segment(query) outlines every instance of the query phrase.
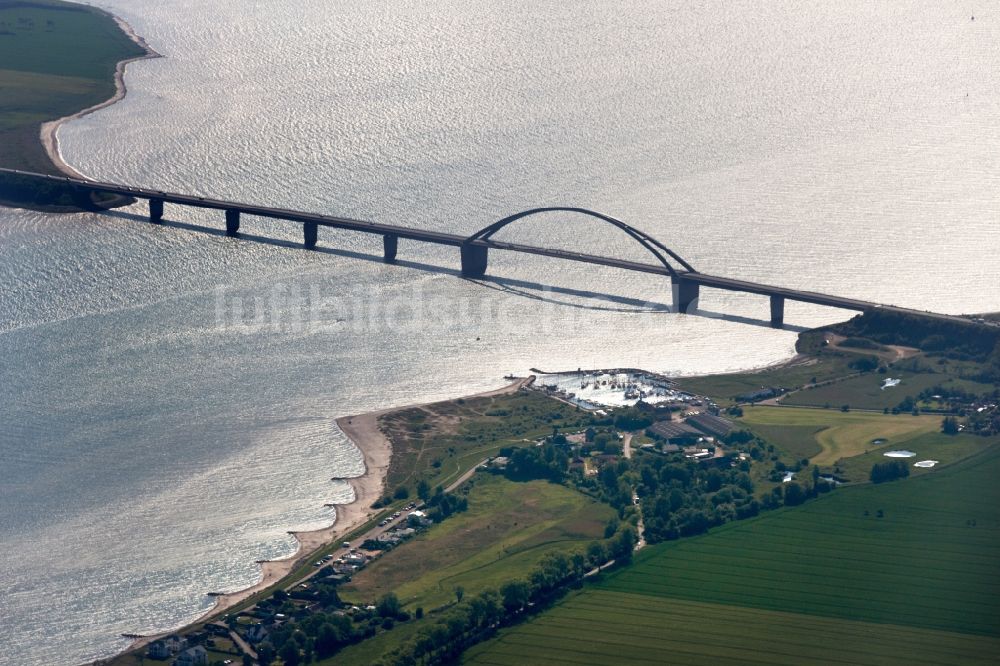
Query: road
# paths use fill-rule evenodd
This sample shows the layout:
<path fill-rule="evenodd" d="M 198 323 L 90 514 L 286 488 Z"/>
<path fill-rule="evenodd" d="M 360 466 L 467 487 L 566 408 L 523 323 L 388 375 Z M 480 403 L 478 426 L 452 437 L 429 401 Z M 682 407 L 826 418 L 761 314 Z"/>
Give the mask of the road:
<path fill-rule="evenodd" d="M 478 463 L 459 477 L 458 479 L 445 488 L 445 492 L 452 492 L 472 477 L 480 467 L 489 461 L 489 457 Z"/>
<path fill-rule="evenodd" d="M 633 504 L 636 506 L 638 512 L 637 535 L 637 541 L 634 549 L 637 551 L 643 548 L 646 544 L 644 536 L 644 525 L 641 502 L 633 486 L 632 491 Z M 629 432 L 623 434 L 622 444 L 623 448 L 623 456 L 627 459 L 631 459 L 633 452 L 631 445 L 634 433 Z"/>

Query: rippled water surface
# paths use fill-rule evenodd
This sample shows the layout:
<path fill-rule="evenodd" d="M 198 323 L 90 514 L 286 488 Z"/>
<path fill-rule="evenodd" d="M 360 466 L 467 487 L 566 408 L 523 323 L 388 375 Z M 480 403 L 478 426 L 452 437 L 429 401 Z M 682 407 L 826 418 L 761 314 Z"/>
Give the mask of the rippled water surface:
<path fill-rule="evenodd" d="M 644 228 L 703 271 L 952 313 L 1000 310 L 1000 91 L 1000 11 L 941 3 L 691 3 L 506 3 L 236 2 L 116 0 L 100 3 L 128 20 L 165 57 L 129 67 L 125 101 L 62 127 L 59 137 L 66 160 L 90 177 L 467 234 L 523 207 L 561 204 L 595 208 Z M 789 356 L 797 328 L 835 321 L 844 313 L 790 302 L 784 332 L 763 327 L 767 302 L 759 297 L 704 290 L 700 317 L 671 314 L 669 284 L 652 277 L 522 255 L 491 254 L 490 281 L 461 280 L 456 249 L 401 243 L 399 265 L 381 264 L 379 239 L 323 230 L 320 253 L 296 248 L 299 230 L 286 223 L 244 218 L 245 241 L 221 237 L 219 214 L 168 207 L 164 226 L 143 223 L 141 206 L 107 215 L 53 216 L 0 209 L 0 605 L 0 659 L 21 664 L 76 663 L 113 653 L 128 643 L 118 634 L 170 629 L 211 607 L 205 592 L 243 588 L 260 577 L 254 560 L 291 555 L 296 545 L 286 531 L 329 525 L 334 513 L 322 505 L 351 499 L 350 486 L 329 479 L 361 473 L 360 456 L 332 422 L 336 416 L 493 388 L 507 372 L 632 365 L 677 374 L 757 367 Z M 503 238 L 646 260 L 627 237 L 592 220 L 551 214 L 502 231 Z"/>

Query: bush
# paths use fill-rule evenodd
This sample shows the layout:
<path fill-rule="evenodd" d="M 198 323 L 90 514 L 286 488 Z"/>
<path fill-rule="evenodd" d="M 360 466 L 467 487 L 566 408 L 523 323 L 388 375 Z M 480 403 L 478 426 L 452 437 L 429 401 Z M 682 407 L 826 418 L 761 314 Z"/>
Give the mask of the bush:
<path fill-rule="evenodd" d="M 874 356 L 865 356 L 850 362 L 848 366 L 860 372 L 869 372 L 879 368 L 879 359 Z"/>
<path fill-rule="evenodd" d="M 852 348 L 874 350 L 879 350 L 883 347 L 870 339 L 858 337 L 848 337 L 839 343 L 839 346 Z"/>
<path fill-rule="evenodd" d="M 908 477 L 910 473 L 909 467 L 907 463 L 901 460 L 895 460 L 886 462 L 876 463 L 872 468 L 870 476 L 872 483 L 879 483 Z"/>

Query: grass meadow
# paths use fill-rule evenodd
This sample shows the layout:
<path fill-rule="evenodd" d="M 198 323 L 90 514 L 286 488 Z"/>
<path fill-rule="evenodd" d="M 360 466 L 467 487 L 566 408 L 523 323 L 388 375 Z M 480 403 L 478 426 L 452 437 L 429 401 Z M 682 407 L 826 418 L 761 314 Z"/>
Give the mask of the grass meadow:
<path fill-rule="evenodd" d="M 947 389 L 959 389 L 972 393 L 981 394 L 990 392 L 994 389 L 993 385 L 967 380 L 941 373 L 915 373 L 891 368 L 887 374 L 868 373 L 816 388 L 802 390 L 784 397 L 781 402 L 786 405 L 823 406 L 828 405 L 836 409 L 847 403 L 854 408 L 879 410 L 896 407 L 908 396 L 916 397 L 924 390 L 939 385 Z M 883 380 L 889 377 L 902 380 L 899 385 L 882 389 Z"/>
<path fill-rule="evenodd" d="M 994 664 L 1000 651 L 1000 532 L 1000 446 L 995 445 L 949 467 L 903 481 L 841 489 L 802 506 L 727 525 L 704 536 L 646 548 L 631 565 L 563 601 L 558 606 L 470 651 L 465 660 L 472 664 L 578 663 L 765 664 Z"/>
<path fill-rule="evenodd" d="M 343 599 L 355 602 L 369 602 L 393 590 L 410 609 L 420 606 L 430 609 L 454 600 L 454 587 L 461 586 L 470 594 L 518 577 L 531 570 L 544 553 L 585 548 L 590 541 L 603 537 L 605 525 L 615 515 L 612 508 L 566 487 L 542 481 L 516 483 L 495 475 L 479 474 L 469 495 L 469 508 L 396 548 L 354 576 L 351 582 L 339 589 Z"/>
<path fill-rule="evenodd" d="M 678 383 L 681 388 L 687 391 L 716 398 L 720 404 L 732 403 L 735 396 L 765 388 L 777 386 L 793 389 L 815 381 L 823 381 L 842 377 L 855 373 L 848 363 L 858 357 L 852 354 L 821 354 L 805 362 L 801 362 L 752 372 L 681 378 Z"/>
<path fill-rule="evenodd" d="M 143 50 L 123 33 L 109 16 L 83 5 L 39 0 L 22 1 L 0 0 L 0 144 L 0 167 L 52 172 L 53 168 L 39 141 L 39 128 L 41 123 L 68 115 L 102 102 L 115 94 L 114 73 L 118 61 L 143 55 Z"/>
<path fill-rule="evenodd" d="M 523 446 L 526 442 L 551 433 L 554 426 L 573 428 L 587 426 L 593 417 L 566 404 L 532 391 L 520 391 L 514 394 L 449 401 L 396 411 L 380 417 L 379 426 L 392 442 L 393 453 L 387 476 L 386 487 L 389 492 L 400 486 L 406 486 L 413 493 L 419 480 L 426 480 L 432 488 L 452 482 L 468 469 L 505 446 Z"/>

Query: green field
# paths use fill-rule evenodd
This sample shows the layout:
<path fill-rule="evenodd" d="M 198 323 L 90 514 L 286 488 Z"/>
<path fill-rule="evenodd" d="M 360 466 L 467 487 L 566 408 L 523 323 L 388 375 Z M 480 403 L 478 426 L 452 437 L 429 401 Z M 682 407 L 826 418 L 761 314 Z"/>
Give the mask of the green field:
<path fill-rule="evenodd" d="M 743 417 L 739 421 L 762 436 L 788 452 L 801 454 L 816 451 L 810 458 L 811 463 L 822 466 L 832 465 L 843 458 L 859 455 L 881 446 L 872 444 L 873 440 L 882 439 L 891 447 L 902 446 L 909 440 L 924 434 L 940 431 L 941 418 L 937 416 L 888 415 L 864 412 L 842 412 L 838 410 L 785 408 L 781 407 L 757 406 L 745 408 Z"/>
<path fill-rule="evenodd" d="M 0 0 L 0 167 L 55 173 L 39 141 L 39 128 L 41 123 L 71 114 L 106 100 L 115 93 L 114 70 L 119 61 L 143 55 L 144 51 L 127 37 L 107 14 L 82 5 L 44 0 L 19 1 Z"/>
<path fill-rule="evenodd" d="M 678 382 L 680 388 L 690 392 L 715 398 L 721 404 L 730 403 L 735 396 L 769 387 L 797 388 L 813 381 L 823 381 L 847 376 L 857 373 L 848 364 L 858 356 L 850 353 L 839 354 L 831 353 L 823 353 L 792 364 L 752 372 L 681 378 Z"/>
<path fill-rule="evenodd" d="M 785 397 L 781 402 L 788 405 L 831 406 L 837 409 L 846 403 L 853 408 L 881 410 L 895 407 L 907 396 L 917 397 L 921 392 L 938 384 L 946 388 L 960 389 L 971 393 L 980 394 L 991 392 L 995 387 L 991 385 L 962 379 L 939 373 L 915 373 L 896 370 L 890 367 L 888 374 L 869 373 L 820 387 L 799 391 Z M 883 380 L 888 377 L 902 379 L 901 384 L 882 390 Z"/>
<path fill-rule="evenodd" d="M 379 426 L 392 442 L 393 453 L 385 485 L 390 491 L 404 485 L 413 493 L 419 480 L 423 479 L 433 487 L 450 483 L 468 469 L 505 446 L 521 446 L 534 439 L 551 433 L 553 427 L 584 427 L 593 420 L 587 413 L 536 392 L 523 390 L 513 394 L 443 402 L 393 412 L 379 418 Z"/>
<path fill-rule="evenodd" d="M 452 600 L 455 587 L 461 585 L 470 595 L 490 586 L 495 587 L 530 570 L 545 553 L 585 548 L 587 543 L 603 536 L 604 527 L 615 514 L 611 508 L 566 487 L 542 481 L 515 483 L 498 476 L 479 474 L 469 495 L 469 508 L 391 551 L 356 575 L 351 582 L 341 588 L 341 596 L 348 601 L 369 602 L 393 590 L 410 607 L 434 608 Z"/>
<path fill-rule="evenodd" d="M 915 453 L 915 457 L 906 460 L 911 464 L 911 475 L 916 476 L 935 472 L 946 466 L 978 453 L 1000 441 L 1000 437 L 987 438 L 973 435 L 950 436 L 937 432 L 920 435 L 906 441 L 902 447 Z M 837 477 L 854 482 L 867 482 L 874 464 L 888 460 L 883 454 L 898 447 L 891 442 L 867 453 L 841 460 L 837 464 Z M 934 468 L 912 468 L 912 463 L 922 460 L 936 460 L 940 464 Z"/>
<path fill-rule="evenodd" d="M 793 460 L 812 459 L 824 450 L 815 436 L 827 426 L 823 425 L 792 425 L 755 423 L 750 427 L 756 434 L 774 445 Z M 754 411 L 763 408 L 757 407 Z"/>
<path fill-rule="evenodd" d="M 802 506 L 727 525 L 704 536 L 648 548 L 640 553 L 635 564 L 570 598 L 526 624 L 501 632 L 498 638 L 468 651 L 468 664 L 574 663 L 779 664 L 956 664 L 995 663 L 1000 650 L 1000 485 L 1000 446 L 995 446 L 948 468 L 904 481 L 842 489 Z"/>

